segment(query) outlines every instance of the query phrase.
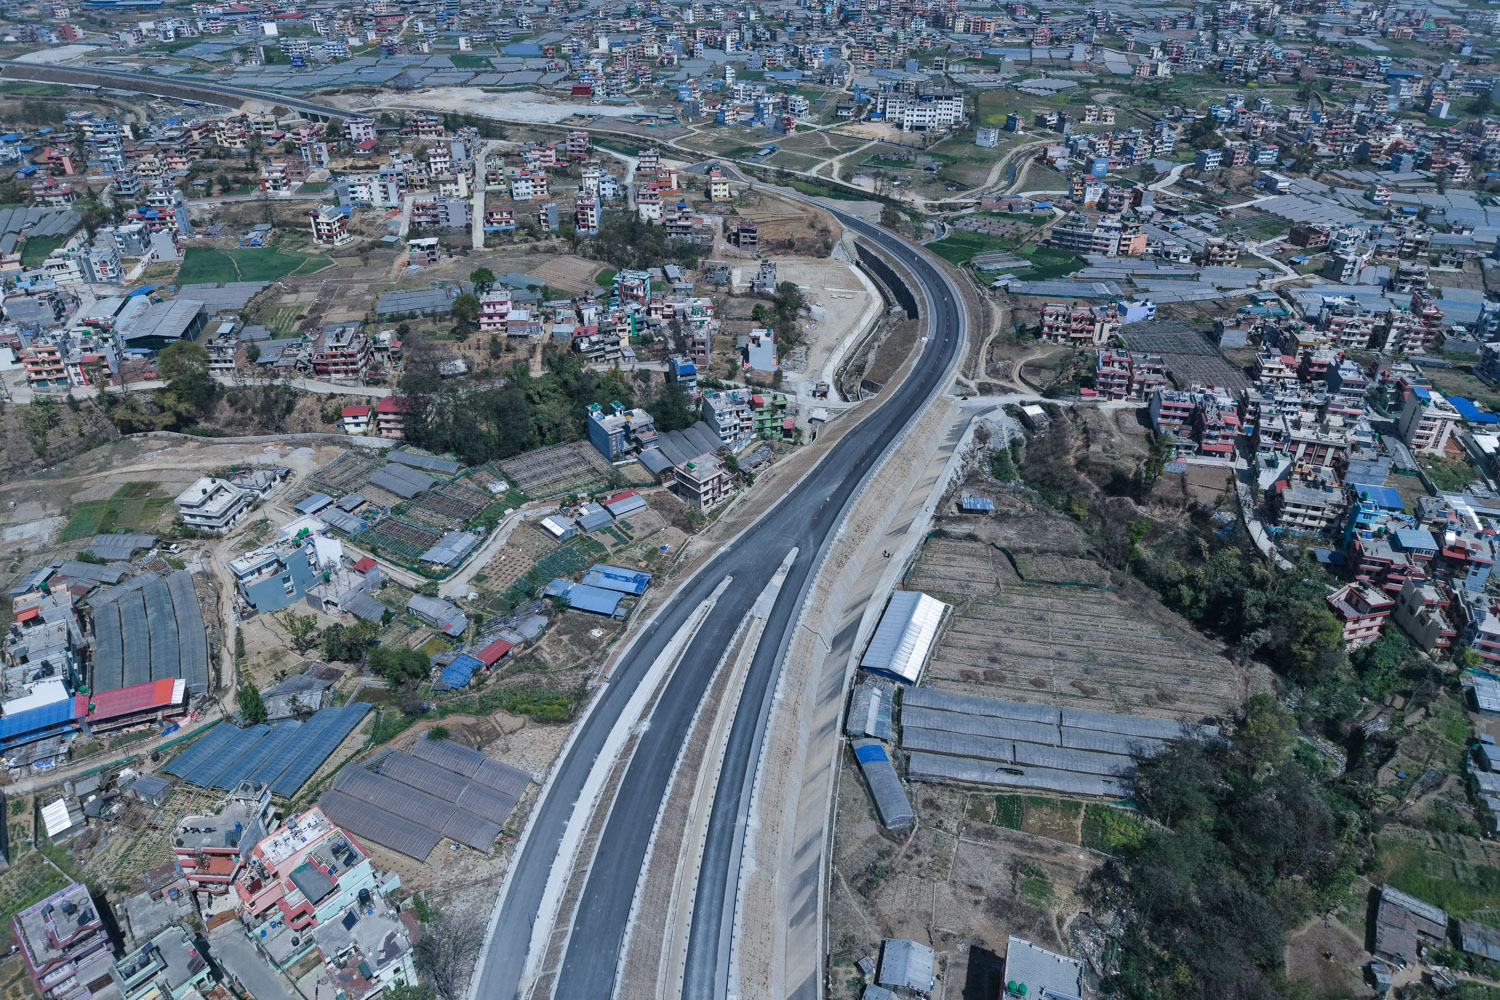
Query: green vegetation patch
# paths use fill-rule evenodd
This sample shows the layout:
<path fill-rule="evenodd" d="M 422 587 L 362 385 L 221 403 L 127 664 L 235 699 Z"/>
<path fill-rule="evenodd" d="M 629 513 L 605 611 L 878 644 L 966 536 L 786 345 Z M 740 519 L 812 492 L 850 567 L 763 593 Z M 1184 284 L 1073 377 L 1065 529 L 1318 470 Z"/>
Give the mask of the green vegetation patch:
<path fill-rule="evenodd" d="M 1089 849 L 1109 853 L 1137 846 L 1144 836 L 1146 828 L 1141 820 L 1120 809 L 1100 803 L 1089 803 L 1085 806 L 1081 828 L 1081 841 L 1083 846 Z"/>
<path fill-rule="evenodd" d="M 309 254 L 289 253 L 272 248 L 247 248 L 224 251 L 210 248 L 192 247 L 184 252 L 182 265 L 178 274 L 178 284 L 214 284 L 238 281 L 276 281 L 298 269 L 309 261 Z M 318 255 L 324 262 L 329 259 Z"/>
<path fill-rule="evenodd" d="M 997 794 L 994 798 L 993 823 L 998 826 L 1019 830 L 1023 827 L 1024 820 L 1024 803 L 1021 795 Z"/>
<path fill-rule="evenodd" d="M 1015 245 L 1013 239 L 965 230 L 953 229 L 950 234 L 942 240 L 927 244 L 928 249 L 954 264 L 962 265 L 978 254 L 990 252 L 1013 250 Z"/>
<path fill-rule="evenodd" d="M 1030 862 L 1021 866 L 1017 874 L 1017 894 L 1022 901 L 1033 906 L 1044 908 L 1050 905 L 1054 897 L 1053 887 L 1050 879 L 1040 867 Z"/>
<path fill-rule="evenodd" d="M 1424 841 L 1395 834 L 1385 834 L 1376 839 L 1376 882 L 1384 881 L 1420 899 L 1441 907 L 1454 916 L 1465 916 L 1500 905 L 1500 869 L 1467 861 L 1462 855 L 1467 852 L 1449 849 L 1443 853 L 1428 847 Z M 1450 838 L 1450 843 L 1465 844 L 1465 838 Z"/>
<path fill-rule="evenodd" d="M 47 257 L 66 242 L 66 237 L 47 237 L 27 238 L 21 248 L 21 265 L 28 268 L 40 266 Z"/>
<path fill-rule="evenodd" d="M 160 486 L 154 482 L 131 482 L 122 486 L 106 500 L 86 501 L 74 505 L 60 538 L 63 542 L 91 539 L 94 534 L 135 531 L 144 526 L 153 526 L 171 497 L 153 495 Z"/>
<path fill-rule="evenodd" d="M 487 57 L 468 53 L 450 54 L 450 60 L 455 68 L 462 69 L 486 70 L 494 68 Z"/>
<path fill-rule="evenodd" d="M 480 694 L 441 705 L 437 710 L 440 717 L 456 714 L 490 715 L 497 711 L 525 716 L 539 722 L 565 722 L 570 721 L 585 697 L 585 690 L 581 687 L 571 690 L 562 690 L 530 685 L 514 685 L 489 689 Z"/>

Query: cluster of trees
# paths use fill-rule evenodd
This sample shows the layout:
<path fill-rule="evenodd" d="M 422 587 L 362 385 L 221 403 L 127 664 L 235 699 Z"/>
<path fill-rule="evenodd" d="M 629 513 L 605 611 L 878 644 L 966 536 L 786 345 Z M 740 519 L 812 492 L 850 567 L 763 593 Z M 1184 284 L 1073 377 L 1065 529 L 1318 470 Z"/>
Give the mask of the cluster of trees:
<path fill-rule="evenodd" d="M 468 465 L 508 457 L 545 445 L 582 439 L 587 434 L 587 406 L 593 402 L 606 406 L 616 400 L 627 406 L 635 405 L 629 380 L 619 371 L 598 372 L 588 369 L 584 357 L 550 343 L 544 350 L 546 374 L 535 377 L 524 363 L 515 366 L 502 386 L 466 392 L 437 375 L 435 366 L 413 363 L 401 380 L 401 393 L 411 401 L 404 430 L 408 441 L 437 453 L 452 452 Z"/>
<path fill-rule="evenodd" d="M 752 309 L 752 320 L 768 327 L 774 332 L 779 349 L 785 350 L 802 343 L 802 338 L 797 319 L 806 302 L 798 286 L 790 281 L 782 281 L 777 286 L 770 306 L 758 302 Z"/>
<path fill-rule="evenodd" d="M 701 247 L 691 242 L 670 239 L 664 227 L 644 222 L 633 212 L 606 215 L 600 222 L 598 233 L 584 238 L 574 234 L 575 250 L 592 259 L 603 261 L 618 269 L 643 269 L 661 266 L 666 263 L 680 263 L 687 267 L 695 267 L 703 252 Z"/>
<path fill-rule="evenodd" d="M 1369 836 L 1369 816 L 1336 785 L 1325 784 L 1315 756 L 1299 750 L 1293 719 L 1268 696 L 1258 694 L 1246 705 L 1233 742 L 1184 742 L 1141 764 L 1135 794 L 1145 813 L 1159 824 L 1092 874 L 1087 890 L 1094 905 L 1123 915 L 1124 929 L 1115 941 L 1118 972 L 1104 985 L 1110 992 L 1127 997 L 1277 998 L 1295 995 L 1282 970 L 1285 935 L 1315 913 L 1328 911 L 1341 903 L 1356 873 L 1360 844 Z"/>

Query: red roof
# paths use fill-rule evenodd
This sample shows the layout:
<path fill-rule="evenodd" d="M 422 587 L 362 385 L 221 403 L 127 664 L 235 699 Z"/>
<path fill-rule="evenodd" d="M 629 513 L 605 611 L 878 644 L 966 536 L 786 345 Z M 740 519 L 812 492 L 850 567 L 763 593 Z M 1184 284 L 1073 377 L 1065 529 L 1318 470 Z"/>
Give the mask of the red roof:
<path fill-rule="evenodd" d="M 375 406 L 376 413 L 405 413 L 409 407 L 409 401 L 402 397 L 388 396 L 380 398 Z"/>
<path fill-rule="evenodd" d="M 486 666 L 490 666 L 508 654 L 513 648 L 512 644 L 502 639 L 498 639 L 472 655 Z"/>
<path fill-rule="evenodd" d="M 361 151 L 369 151 L 374 149 L 377 145 L 377 139 L 367 139 L 357 144 L 355 148 Z"/>
<path fill-rule="evenodd" d="M 41 611 L 40 605 L 33 605 L 23 609 L 17 613 L 16 618 L 18 622 L 25 622 L 39 615 Z"/>
<path fill-rule="evenodd" d="M 178 681 L 172 677 L 111 691 L 93 694 L 87 697 L 93 706 L 87 715 L 90 722 L 113 718 L 172 705 L 174 688 Z"/>
<path fill-rule="evenodd" d="M 637 491 L 633 489 L 626 489 L 608 498 L 605 502 L 607 504 L 612 503 L 634 496 L 638 495 Z"/>
<path fill-rule="evenodd" d="M 786 417 L 782 423 L 783 429 L 790 430 L 795 428 L 795 420 L 791 417 Z"/>
<path fill-rule="evenodd" d="M 342 417 L 368 416 L 371 408 L 367 405 L 353 405 L 342 408 Z"/>
<path fill-rule="evenodd" d="M 354 564 L 353 568 L 360 573 L 366 573 L 372 568 L 376 566 L 376 560 L 369 556 L 364 556 Z"/>

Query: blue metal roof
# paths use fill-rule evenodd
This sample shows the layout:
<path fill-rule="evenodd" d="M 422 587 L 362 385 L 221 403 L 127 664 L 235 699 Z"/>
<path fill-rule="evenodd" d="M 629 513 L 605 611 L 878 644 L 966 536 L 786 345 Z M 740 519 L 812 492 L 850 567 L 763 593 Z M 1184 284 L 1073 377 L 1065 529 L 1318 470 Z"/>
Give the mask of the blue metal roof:
<path fill-rule="evenodd" d="M 0 744 L 27 742 L 29 738 L 39 738 L 49 730 L 63 726 L 80 717 L 80 713 L 75 711 L 76 698 L 68 697 L 54 703 L 4 716 L 0 721 Z"/>
<path fill-rule="evenodd" d="M 974 511 L 993 511 L 995 508 L 994 499 L 986 497 L 966 496 L 960 498 L 959 504 L 962 509 Z"/>
<path fill-rule="evenodd" d="M 1393 531 L 1393 536 L 1397 542 L 1403 549 L 1412 550 L 1435 550 L 1439 547 L 1435 536 L 1429 531 L 1412 528 L 1400 528 Z"/>
<path fill-rule="evenodd" d="M 1500 416 L 1488 411 L 1481 411 L 1476 404 L 1467 398 L 1456 396 L 1449 396 L 1448 400 L 1464 419 L 1472 423 L 1491 424 L 1500 423 Z"/>
<path fill-rule="evenodd" d="M 855 752 L 858 762 L 865 763 L 885 761 L 889 759 L 883 747 L 876 745 L 868 745 L 856 748 Z"/>
<path fill-rule="evenodd" d="M 1405 506 L 1398 491 L 1394 487 L 1357 483 L 1350 483 L 1351 487 L 1357 496 L 1370 501 L 1380 508 L 1397 511 L 1404 510 Z"/>
<path fill-rule="evenodd" d="M 333 503 L 333 498 L 323 492 L 317 492 L 296 504 L 294 508 L 300 514 L 314 514 Z"/>
<path fill-rule="evenodd" d="M 596 564 L 585 573 L 583 584 L 587 586 L 634 595 L 642 594 L 651 581 L 651 574 L 622 568 L 606 564 Z"/>
<path fill-rule="evenodd" d="M 622 598 L 622 594 L 597 587 L 560 580 L 553 580 L 543 592 L 549 596 L 567 597 L 570 608 L 608 616 L 614 615 Z"/>
<path fill-rule="evenodd" d="M 461 687 L 467 685 L 470 681 L 474 672 L 483 668 L 482 662 L 467 653 L 462 653 L 453 662 L 443 669 L 441 676 L 443 683 L 450 687 Z"/>

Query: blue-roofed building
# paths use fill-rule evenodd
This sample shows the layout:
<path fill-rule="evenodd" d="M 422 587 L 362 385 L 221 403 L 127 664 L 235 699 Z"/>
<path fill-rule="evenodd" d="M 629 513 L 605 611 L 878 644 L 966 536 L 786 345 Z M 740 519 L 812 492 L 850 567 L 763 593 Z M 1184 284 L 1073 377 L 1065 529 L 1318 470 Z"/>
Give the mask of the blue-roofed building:
<path fill-rule="evenodd" d="M 972 496 L 961 496 L 958 502 L 959 508 L 966 512 L 993 512 L 995 508 L 994 500 L 988 497 Z"/>
<path fill-rule="evenodd" d="M 85 709 L 78 704 L 87 700 L 83 698 L 70 696 L 43 706 L 0 715 L 0 751 L 6 751 L 53 736 L 77 730 Z"/>
<path fill-rule="evenodd" d="M 1377 508 L 1394 511 L 1401 511 L 1405 510 L 1405 505 L 1398 491 L 1393 487 L 1354 482 L 1349 484 L 1356 497 L 1373 503 Z"/>
<path fill-rule="evenodd" d="M 653 576 L 649 573 L 631 570 L 606 564 L 595 564 L 586 573 L 583 580 L 584 585 L 636 596 L 643 594 Z"/>
<path fill-rule="evenodd" d="M 1415 556 L 1422 556 L 1430 559 L 1435 556 L 1439 548 L 1437 540 L 1431 531 L 1415 528 L 1399 528 L 1392 532 L 1392 536 L 1399 548 Z"/>
<path fill-rule="evenodd" d="M 482 670 L 484 664 L 479 660 L 466 652 L 456 657 L 453 662 L 443 668 L 441 675 L 442 683 L 451 688 L 466 686 L 476 671 Z"/>
<path fill-rule="evenodd" d="M 1470 423 L 1481 424 L 1495 424 L 1500 423 L 1500 416 L 1486 410 L 1482 410 L 1472 401 L 1463 397 L 1449 396 L 1448 401 L 1464 420 Z"/>
<path fill-rule="evenodd" d="M 568 600 L 569 608 L 609 617 L 615 617 L 618 613 L 620 603 L 624 595 L 618 592 L 558 579 L 554 579 L 544 590 L 544 596 Z"/>
<path fill-rule="evenodd" d="M 295 505 L 294 509 L 300 514 L 307 515 L 315 514 L 334 503 L 333 498 L 322 492 L 313 494 Z"/>

